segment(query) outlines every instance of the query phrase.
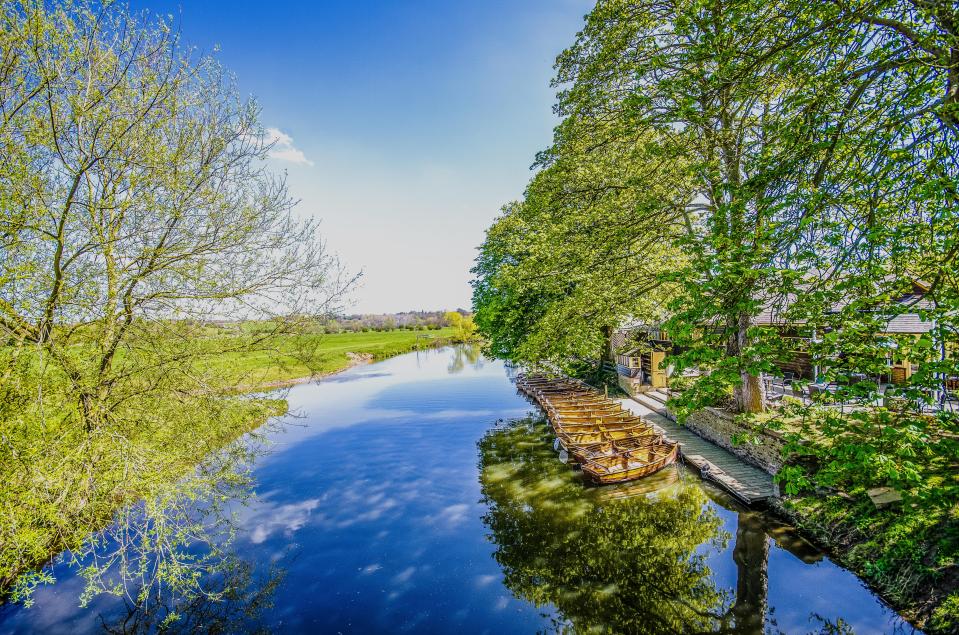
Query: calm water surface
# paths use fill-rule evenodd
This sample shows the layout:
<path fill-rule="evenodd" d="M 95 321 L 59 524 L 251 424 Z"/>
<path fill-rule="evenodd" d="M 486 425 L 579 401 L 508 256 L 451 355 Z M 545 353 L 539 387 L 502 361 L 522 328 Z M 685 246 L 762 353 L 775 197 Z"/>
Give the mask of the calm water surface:
<path fill-rule="evenodd" d="M 238 590 L 216 603 L 196 601 L 177 607 L 152 602 L 146 609 L 105 593 L 79 608 L 83 580 L 63 565 L 55 567 L 58 583 L 38 589 L 33 607 L 0 607 L 0 632 L 29 633 L 143 632 L 152 630 L 172 608 L 179 613 L 181 630 L 224 632 L 365 633 L 384 632 L 531 633 L 545 631 L 788 633 L 870 633 L 913 632 L 855 578 L 766 516 L 742 508 L 679 466 L 628 488 L 585 488 L 577 473 L 560 463 L 550 448 L 549 432 L 535 408 L 517 394 L 502 363 L 485 360 L 467 348 L 450 348 L 403 356 L 352 370 L 318 384 L 294 386 L 287 397 L 298 417 L 271 434 L 273 445 L 253 466 L 256 498 L 231 504 L 241 529 L 229 548 L 231 567 L 208 584 L 229 579 Z"/>

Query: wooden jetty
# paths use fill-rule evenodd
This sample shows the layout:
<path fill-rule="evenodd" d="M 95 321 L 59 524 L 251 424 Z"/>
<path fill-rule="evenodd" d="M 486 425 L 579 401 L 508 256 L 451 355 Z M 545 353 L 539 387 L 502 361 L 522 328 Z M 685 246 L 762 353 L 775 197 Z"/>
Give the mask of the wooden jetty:
<path fill-rule="evenodd" d="M 730 452 L 700 437 L 687 428 L 675 422 L 658 409 L 654 409 L 636 399 L 628 398 L 618 400 L 622 407 L 650 424 L 655 430 L 666 438 L 679 444 L 684 462 L 696 468 L 704 479 L 715 484 L 746 504 L 755 504 L 778 496 L 778 488 L 771 475 L 753 466 L 747 464 Z"/>
<path fill-rule="evenodd" d="M 583 472 L 595 483 L 602 484 L 631 481 L 654 473 L 676 461 L 679 449 L 678 444 L 666 439 L 644 420 L 624 409 L 621 403 L 576 380 L 566 379 L 550 379 L 538 376 L 518 376 L 516 382 L 519 389 L 531 397 L 544 409 L 557 436 L 557 443 L 566 454 L 579 464 Z"/>

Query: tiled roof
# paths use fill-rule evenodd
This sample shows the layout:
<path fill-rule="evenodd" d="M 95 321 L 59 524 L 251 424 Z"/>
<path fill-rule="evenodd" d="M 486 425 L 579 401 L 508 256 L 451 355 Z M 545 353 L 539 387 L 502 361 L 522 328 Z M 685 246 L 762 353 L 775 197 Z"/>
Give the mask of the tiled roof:
<path fill-rule="evenodd" d="M 892 333 L 925 333 L 932 330 L 934 323 L 930 321 L 923 321 L 918 314 L 903 314 L 896 316 L 890 320 L 886 327 L 885 332 Z"/>

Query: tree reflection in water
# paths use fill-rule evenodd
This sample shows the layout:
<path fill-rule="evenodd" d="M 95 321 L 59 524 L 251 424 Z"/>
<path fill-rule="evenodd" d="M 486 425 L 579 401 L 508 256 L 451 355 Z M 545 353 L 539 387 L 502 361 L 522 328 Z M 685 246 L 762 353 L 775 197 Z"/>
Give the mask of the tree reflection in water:
<path fill-rule="evenodd" d="M 271 631 L 260 623 L 261 612 L 273 606 L 274 593 L 283 579 L 283 570 L 274 567 L 265 577 L 257 578 L 253 565 L 232 555 L 219 561 L 215 573 L 211 572 L 206 581 L 206 593 L 188 595 L 181 597 L 162 594 L 154 587 L 148 597 L 139 597 L 136 602 L 127 601 L 123 615 L 112 619 L 100 618 L 104 632 L 119 635 L 161 632 L 180 633 L 267 633 Z"/>
<path fill-rule="evenodd" d="M 724 630 L 728 630 L 730 625 L 734 626 L 736 633 L 760 634 L 764 633 L 764 625 L 767 607 L 767 594 L 768 584 L 767 567 L 769 551 L 769 543 L 760 514 L 748 511 L 741 511 L 738 516 L 736 540 L 733 552 L 733 559 L 737 568 L 737 578 L 736 601 L 723 623 Z"/>
<path fill-rule="evenodd" d="M 561 617 L 555 622 L 556 631 L 650 633 L 704 632 L 762 633 L 766 611 L 766 566 L 769 542 L 757 515 L 743 511 L 733 552 L 739 575 L 736 595 L 715 586 L 702 545 L 724 550 L 731 536 L 722 529 L 722 522 L 698 483 L 682 483 L 676 467 L 628 486 L 616 488 L 585 488 L 580 473 L 559 462 L 551 447 L 549 430 L 545 423 L 524 418 L 493 429 L 479 443 L 482 493 L 489 510 L 484 519 L 497 546 L 494 556 L 503 569 L 506 584 L 516 596 L 542 607 L 552 603 Z"/>
<path fill-rule="evenodd" d="M 476 343 L 470 343 L 468 344 L 458 344 L 453 346 L 453 355 L 447 368 L 448 374 L 457 374 L 463 371 L 467 364 L 477 369 L 481 368 L 483 363 L 482 350 L 480 345 Z"/>
<path fill-rule="evenodd" d="M 184 632 L 224 633 L 256 631 L 258 614 L 272 604 L 272 596 L 284 573 L 275 564 L 265 576 L 257 576 L 253 565 L 238 558 L 231 547 L 239 525 L 234 513 L 254 496 L 252 474 L 254 460 L 269 450 L 265 435 L 282 427 L 276 420 L 211 455 L 180 481 L 161 487 L 154 496 L 119 511 L 110 526 L 92 536 L 78 549 L 61 555 L 60 562 L 79 570 L 86 583 L 79 603 L 84 607 L 102 593 L 122 598 L 122 604 L 108 603 L 98 619 L 103 629 L 109 633 Z"/>

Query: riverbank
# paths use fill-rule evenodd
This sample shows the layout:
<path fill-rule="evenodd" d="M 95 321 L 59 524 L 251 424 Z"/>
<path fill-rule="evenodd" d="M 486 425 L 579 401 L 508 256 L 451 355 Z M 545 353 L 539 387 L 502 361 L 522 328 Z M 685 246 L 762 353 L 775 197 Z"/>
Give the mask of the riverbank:
<path fill-rule="evenodd" d="M 0 509 L 5 520 L 0 525 L 0 595 L 22 599 L 39 579 L 34 570 L 62 551 L 79 547 L 89 534 L 108 524 L 116 511 L 131 502 L 146 498 L 186 474 L 205 458 L 288 409 L 284 400 L 267 398 L 250 399 L 240 393 L 278 387 L 339 372 L 359 362 L 380 360 L 422 348 L 449 344 L 451 328 L 425 332 L 404 330 L 330 334 L 312 338 L 308 361 L 300 353 L 305 342 L 292 336 L 275 341 L 270 350 L 228 353 L 204 361 L 203 374 L 216 377 L 221 391 L 185 390 L 162 402 L 147 401 L 137 405 L 136 425 L 90 433 L 64 423 L 66 416 L 54 409 L 68 407 L 49 398 L 51 411 L 41 418 L 24 420 L 5 431 L 3 441 L 10 453 L 10 461 L 5 460 L 0 488 Z"/>
<path fill-rule="evenodd" d="M 425 331 L 394 330 L 390 331 L 350 332 L 322 335 L 315 344 L 309 344 L 309 362 L 304 362 L 300 351 L 304 346 L 303 337 L 291 337 L 282 339 L 269 349 L 220 355 L 205 366 L 205 370 L 218 375 L 233 392 L 248 392 L 285 387 L 339 373 L 359 363 L 379 361 L 422 348 L 434 348 L 452 343 L 453 328 L 442 328 L 437 330 Z"/>
<path fill-rule="evenodd" d="M 795 526 L 815 543 L 830 553 L 834 560 L 854 572 L 913 624 L 929 633 L 959 633 L 959 566 L 956 561 L 959 533 L 957 509 L 938 514 L 917 504 L 895 505 L 877 510 L 862 490 L 840 495 L 824 493 L 815 495 L 787 497 L 773 504 L 773 511 Z"/>

